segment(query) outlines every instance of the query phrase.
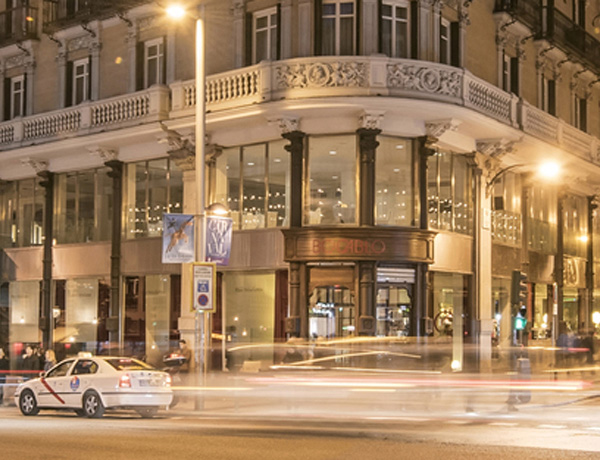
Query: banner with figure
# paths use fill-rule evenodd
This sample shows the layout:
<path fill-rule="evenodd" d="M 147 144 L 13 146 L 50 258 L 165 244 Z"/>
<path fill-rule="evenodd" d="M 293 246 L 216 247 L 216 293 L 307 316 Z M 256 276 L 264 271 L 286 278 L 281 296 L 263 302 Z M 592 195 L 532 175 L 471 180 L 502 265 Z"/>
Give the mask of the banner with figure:
<path fill-rule="evenodd" d="M 222 217 L 210 216 L 206 218 L 206 261 L 215 263 L 223 266 L 228 265 L 229 261 L 231 246 L 233 222 L 232 218 Z"/>
<path fill-rule="evenodd" d="M 185 214 L 173 214 L 163 213 L 162 263 L 189 263 L 194 261 L 194 216 Z"/>

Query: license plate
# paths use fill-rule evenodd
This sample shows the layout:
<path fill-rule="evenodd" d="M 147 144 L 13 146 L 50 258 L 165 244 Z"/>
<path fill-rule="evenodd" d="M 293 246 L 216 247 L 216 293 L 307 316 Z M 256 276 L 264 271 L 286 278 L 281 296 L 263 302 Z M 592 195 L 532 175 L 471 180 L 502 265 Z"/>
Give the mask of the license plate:
<path fill-rule="evenodd" d="M 143 379 L 144 380 L 139 380 L 140 387 L 155 387 L 160 386 L 160 380 L 156 380 L 156 379 L 149 380 Z"/>

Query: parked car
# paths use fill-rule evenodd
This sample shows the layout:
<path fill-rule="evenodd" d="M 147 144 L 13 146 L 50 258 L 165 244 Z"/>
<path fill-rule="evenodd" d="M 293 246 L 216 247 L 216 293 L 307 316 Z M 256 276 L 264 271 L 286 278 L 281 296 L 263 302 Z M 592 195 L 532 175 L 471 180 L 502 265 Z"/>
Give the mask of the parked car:
<path fill-rule="evenodd" d="M 163 407 L 170 405 L 173 398 L 171 386 L 171 377 L 168 373 L 160 371 L 141 361 L 128 357 L 95 356 L 82 355 L 75 358 L 65 359 L 37 378 L 21 383 L 15 393 L 15 401 L 24 416 L 37 415 L 40 409 L 63 409 L 74 410 L 78 415 L 93 418 L 101 417 L 107 409 L 125 408 L 135 410 L 143 417 L 152 417 Z"/>

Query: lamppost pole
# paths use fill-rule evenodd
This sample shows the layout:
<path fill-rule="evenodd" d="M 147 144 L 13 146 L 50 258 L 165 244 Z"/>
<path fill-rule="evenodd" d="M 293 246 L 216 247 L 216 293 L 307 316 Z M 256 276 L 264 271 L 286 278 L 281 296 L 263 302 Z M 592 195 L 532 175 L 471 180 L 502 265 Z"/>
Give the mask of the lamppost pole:
<path fill-rule="evenodd" d="M 197 232 L 195 255 L 195 260 L 199 262 L 205 262 L 206 220 L 205 211 L 205 61 L 204 6 L 199 6 L 196 20 L 195 41 L 195 78 L 196 98 L 195 121 L 195 168 Z M 207 367 L 207 351 L 206 347 L 209 330 L 208 313 L 201 311 L 195 311 L 195 346 L 196 354 L 198 385 L 203 385 Z M 196 408 L 200 409 L 203 404 L 201 400 L 196 398 Z"/>

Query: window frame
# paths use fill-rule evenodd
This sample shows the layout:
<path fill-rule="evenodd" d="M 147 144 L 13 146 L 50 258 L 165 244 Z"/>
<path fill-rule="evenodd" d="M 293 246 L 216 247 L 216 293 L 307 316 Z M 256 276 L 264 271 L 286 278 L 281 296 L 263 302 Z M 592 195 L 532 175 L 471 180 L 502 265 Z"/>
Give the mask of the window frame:
<path fill-rule="evenodd" d="M 439 39 L 439 63 L 447 65 L 451 65 L 452 56 L 451 53 L 452 50 L 451 45 L 451 23 L 448 19 L 444 18 L 440 18 Z M 445 59 L 443 59 L 443 55 L 442 50 L 445 49 Z M 442 31 L 445 29 L 448 32 L 445 36 Z"/>
<path fill-rule="evenodd" d="M 163 37 L 159 37 L 151 40 L 144 41 L 143 70 L 143 87 L 146 89 L 157 84 L 163 84 L 165 81 L 164 67 L 165 51 L 165 41 Z M 151 64 L 156 62 L 156 81 L 152 83 L 149 82 L 149 77 Z M 156 56 L 149 56 L 149 49 L 156 46 L 157 48 L 157 52 Z"/>
<path fill-rule="evenodd" d="M 89 56 L 85 58 L 79 59 L 72 62 L 72 74 L 70 77 L 72 80 L 71 96 L 72 106 L 77 105 L 83 102 L 90 100 L 90 61 Z M 82 86 L 82 93 L 80 101 L 77 95 L 78 86 L 77 83 L 79 79 L 83 79 Z M 81 75 L 77 74 L 78 69 L 83 67 L 84 71 Z"/>
<path fill-rule="evenodd" d="M 391 32 L 389 48 L 390 48 L 390 57 L 403 58 L 409 59 L 411 56 L 411 32 L 411 20 L 410 3 L 405 0 L 384 0 L 381 4 L 382 8 L 380 20 L 383 25 L 383 21 L 389 21 L 391 24 Z M 406 45 L 405 56 L 399 55 L 396 48 L 397 38 L 397 27 L 398 23 L 406 23 Z M 406 19 L 400 19 L 396 17 L 397 8 L 402 8 L 406 10 Z M 386 16 L 383 11 L 383 6 L 390 6 L 392 10 L 391 16 Z M 381 36 L 381 43 L 383 48 L 383 36 Z"/>
<path fill-rule="evenodd" d="M 350 41 L 352 45 L 352 50 L 351 55 L 355 55 L 357 48 L 356 38 L 357 36 L 357 2 L 354 0 L 323 0 L 320 22 L 321 22 L 321 30 L 324 30 L 325 28 L 323 23 L 325 19 L 334 19 L 334 50 L 332 55 L 337 56 L 341 56 L 341 46 L 342 42 L 341 31 L 341 20 L 350 17 L 352 18 L 352 36 Z M 335 5 L 335 13 L 332 15 L 326 15 L 323 9 L 324 5 L 332 4 Z M 341 4 L 352 4 L 352 14 L 341 14 Z M 328 55 L 323 51 L 324 43 L 322 35 L 321 38 L 320 50 L 322 55 Z"/>
<path fill-rule="evenodd" d="M 26 91 L 25 84 L 26 79 L 24 74 L 23 74 L 10 78 L 10 119 L 12 119 L 25 116 L 25 95 Z M 20 89 L 15 89 L 16 83 L 21 85 Z M 19 96 L 18 104 L 16 103 L 15 98 Z M 16 109 L 18 105 L 18 112 Z"/>
<path fill-rule="evenodd" d="M 278 59 L 278 52 L 277 48 L 279 28 L 278 19 L 278 9 L 276 6 L 252 13 L 252 63 L 256 64 L 260 62 L 257 58 L 257 36 L 259 32 L 266 32 L 266 49 L 267 60 L 273 61 Z M 266 17 L 267 21 L 267 25 L 259 30 L 257 24 L 258 20 Z M 275 47 L 272 49 L 273 34 L 275 34 Z"/>

